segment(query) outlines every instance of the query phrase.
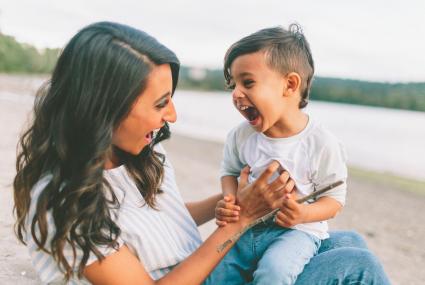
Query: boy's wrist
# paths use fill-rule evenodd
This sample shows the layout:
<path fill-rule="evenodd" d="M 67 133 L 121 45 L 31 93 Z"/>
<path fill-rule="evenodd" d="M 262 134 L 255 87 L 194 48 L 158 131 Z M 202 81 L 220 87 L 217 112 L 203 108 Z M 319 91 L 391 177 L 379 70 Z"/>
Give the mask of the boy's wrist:
<path fill-rule="evenodd" d="M 233 189 L 223 189 L 222 193 L 223 195 L 223 197 L 227 195 L 231 195 L 236 196 L 236 191 Z"/>
<path fill-rule="evenodd" d="M 302 213 L 301 218 L 301 223 L 310 223 L 311 221 L 310 208 L 310 204 L 301 204 L 302 211 L 300 212 Z"/>

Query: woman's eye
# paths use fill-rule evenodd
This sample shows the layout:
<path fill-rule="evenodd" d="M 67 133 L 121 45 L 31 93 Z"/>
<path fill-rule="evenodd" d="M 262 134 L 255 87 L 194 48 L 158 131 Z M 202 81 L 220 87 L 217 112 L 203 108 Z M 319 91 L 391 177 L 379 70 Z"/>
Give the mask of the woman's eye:
<path fill-rule="evenodd" d="M 169 100 L 165 100 L 163 101 L 157 105 L 156 104 L 156 108 L 160 109 L 163 108 L 167 106 L 169 102 Z"/>

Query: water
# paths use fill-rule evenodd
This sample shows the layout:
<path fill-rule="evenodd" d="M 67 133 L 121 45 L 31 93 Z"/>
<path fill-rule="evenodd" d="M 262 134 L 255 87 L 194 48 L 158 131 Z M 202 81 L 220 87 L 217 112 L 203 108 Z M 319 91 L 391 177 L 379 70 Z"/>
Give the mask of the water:
<path fill-rule="evenodd" d="M 348 155 L 348 161 L 350 165 L 381 172 L 388 172 L 425 181 L 425 113 L 419 112 L 342 104 L 318 102 L 312 101 L 305 111 L 320 121 L 340 139 L 344 142 Z M 234 108 L 231 102 L 230 94 L 218 92 L 205 92 L 177 91 L 174 98 L 178 116 L 177 122 L 172 125 L 172 130 L 177 133 L 193 137 L 224 142 L 228 131 L 244 119 Z"/>
<path fill-rule="evenodd" d="M 425 113 L 418 112 L 341 104 L 318 102 L 309 102 L 306 112 L 318 119 L 340 139 L 344 142 L 347 150 L 349 165 L 382 172 L 388 172 L 425 181 Z M 177 91 L 174 97 L 178 118 L 177 122 L 171 126 L 172 130 L 177 133 L 193 137 L 221 142 L 224 142 L 227 134 L 233 127 L 244 120 L 240 114 L 235 110 L 231 102 L 230 94 L 221 92 L 203 92 Z M 10 93 L 2 91 L 0 95 L 0 101 L 10 101 L 26 105 L 33 104 L 34 96 Z"/>

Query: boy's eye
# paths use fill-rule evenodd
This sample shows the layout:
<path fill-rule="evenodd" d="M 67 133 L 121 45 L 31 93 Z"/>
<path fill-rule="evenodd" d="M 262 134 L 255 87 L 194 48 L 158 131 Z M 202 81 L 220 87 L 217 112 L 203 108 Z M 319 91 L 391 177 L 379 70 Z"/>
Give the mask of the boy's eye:
<path fill-rule="evenodd" d="M 243 83 L 244 87 L 248 88 L 251 87 L 254 82 L 253 80 L 244 80 Z"/>

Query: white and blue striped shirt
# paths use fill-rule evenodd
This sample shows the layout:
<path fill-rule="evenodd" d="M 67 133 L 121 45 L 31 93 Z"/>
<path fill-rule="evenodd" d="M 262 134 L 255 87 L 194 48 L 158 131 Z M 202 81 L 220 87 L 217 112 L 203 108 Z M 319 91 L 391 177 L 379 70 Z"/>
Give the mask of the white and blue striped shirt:
<path fill-rule="evenodd" d="M 110 184 L 120 203 L 116 222 L 122 231 L 119 240 L 120 245 L 124 244 L 137 256 L 153 279 L 158 279 L 170 271 L 172 267 L 178 264 L 198 248 L 201 243 L 201 238 L 194 221 L 190 215 L 181 197 L 176 184 L 173 169 L 167 159 L 164 168 L 164 180 L 161 187 L 163 193 L 157 195 L 156 200 L 157 210 L 151 208 L 146 204 L 135 184 L 128 174 L 124 166 L 105 171 L 104 175 Z M 34 268 L 43 283 L 63 283 L 64 276 L 59 267 L 51 255 L 39 250 L 30 233 L 30 225 L 33 218 L 38 197 L 51 179 L 51 175 L 46 175 L 32 188 L 30 210 L 27 222 L 27 233 L 26 240 Z M 55 230 L 55 226 L 50 211 L 47 215 L 49 233 L 46 245 L 50 246 L 50 241 Z M 74 278 L 70 280 L 68 284 L 88 284 L 87 279 L 78 279 L 75 273 Z M 72 262 L 72 250 L 68 244 L 65 248 L 65 255 L 68 261 Z M 98 248 L 105 255 L 115 252 L 113 248 Z M 80 249 L 77 253 L 77 261 L 74 267 L 76 272 L 82 253 Z M 95 254 L 90 254 L 88 265 L 97 260 Z M 156 150 L 164 153 L 162 147 L 158 146 Z"/>

